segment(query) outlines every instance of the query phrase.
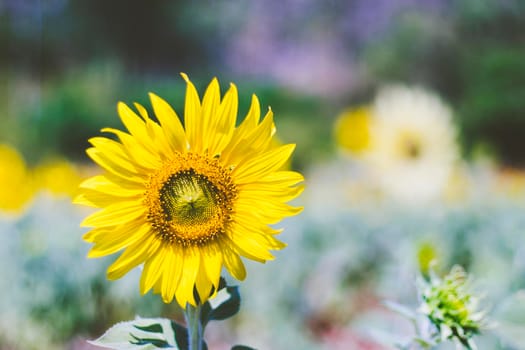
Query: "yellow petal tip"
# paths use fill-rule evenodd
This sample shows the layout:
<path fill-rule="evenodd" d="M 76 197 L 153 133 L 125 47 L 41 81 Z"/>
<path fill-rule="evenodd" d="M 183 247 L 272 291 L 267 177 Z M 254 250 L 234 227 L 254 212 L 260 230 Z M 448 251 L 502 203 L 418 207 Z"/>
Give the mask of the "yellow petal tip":
<path fill-rule="evenodd" d="M 87 253 L 87 257 L 90 258 L 97 258 L 103 256 L 103 255 L 99 253 L 95 247 L 94 247 Z M 109 280 L 109 277 L 108 278 Z"/>
<path fill-rule="evenodd" d="M 188 74 L 186 74 L 182 72 L 180 74 L 185 81 L 186 83 L 190 83 L 189 79 L 187 75 Z"/>
<path fill-rule="evenodd" d="M 159 98 L 159 96 L 152 92 L 149 92 L 148 95 L 150 98 L 150 99 L 154 100 L 153 99 Z"/>

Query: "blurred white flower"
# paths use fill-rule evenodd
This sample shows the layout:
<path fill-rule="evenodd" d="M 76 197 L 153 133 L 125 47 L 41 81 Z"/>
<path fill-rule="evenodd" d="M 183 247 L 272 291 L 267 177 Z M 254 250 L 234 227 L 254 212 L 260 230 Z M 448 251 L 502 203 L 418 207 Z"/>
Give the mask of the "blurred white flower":
<path fill-rule="evenodd" d="M 395 85 L 385 87 L 379 91 L 372 108 L 373 119 L 371 124 L 371 132 L 372 142 L 368 158 L 371 169 L 381 190 L 386 194 L 399 201 L 414 203 L 419 203 L 439 198 L 443 193 L 458 155 L 451 110 L 436 96 L 421 88 Z"/>

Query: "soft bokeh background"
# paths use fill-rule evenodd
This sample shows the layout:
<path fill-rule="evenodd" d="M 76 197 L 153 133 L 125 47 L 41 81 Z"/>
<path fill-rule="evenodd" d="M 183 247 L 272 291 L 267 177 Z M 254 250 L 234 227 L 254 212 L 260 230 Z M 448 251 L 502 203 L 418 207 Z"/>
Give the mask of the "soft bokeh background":
<path fill-rule="evenodd" d="M 477 340 L 480 349 L 525 349 L 525 313 L 511 317 L 504 313 L 524 300 L 520 293 L 525 286 L 525 2 L 519 0 L 435 0 L 269 1 L 0 0 L 0 349 L 93 349 L 84 340 L 95 338 L 115 322 L 141 316 L 181 317 L 175 306 L 163 305 L 157 296 L 138 296 L 138 270 L 112 284 L 105 280 L 105 269 L 112 259 L 86 260 L 89 245 L 81 240 L 84 230 L 77 226 L 88 211 L 69 204 L 80 180 L 96 172 L 84 153 L 88 138 L 100 134 L 101 127 L 120 125 L 116 112 L 116 101 L 148 103 L 146 94 L 151 90 L 168 100 L 178 111 L 182 111 L 185 86 L 178 72 L 186 72 L 201 91 L 214 75 L 224 85 L 235 81 L 240 93 L 240 115 L 246 113 L 252 92 L 258 95 L 264 108 L 273 107 L 280 141 L 298 144 L 291 166 L 305 174 L 307 189 L 298 203 L 306 207 L 300 216 L 284 221 L 282 239 L 290 245 L 266 266 L 248 262 L 248 279 L 241 284 L 242 311 L 230 321 L 208 327 L 207 336 L 211 349 L 225 349 L 237 342 L 263 349 L 390 349 L 389 340 L 411 336 L 411 326 L 381 304 L 383 299 L 417 306 L 415 277 L 433 261 L 439 274 L 460 263 L 473 275 L 491 316 L 507 327 L 495 327 Z"/>

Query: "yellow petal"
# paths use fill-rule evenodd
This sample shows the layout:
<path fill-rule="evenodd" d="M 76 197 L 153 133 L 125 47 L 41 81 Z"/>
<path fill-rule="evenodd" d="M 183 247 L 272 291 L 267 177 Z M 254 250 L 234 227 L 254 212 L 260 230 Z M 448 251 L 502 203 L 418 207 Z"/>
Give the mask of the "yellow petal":
<path fill-rule="evenodd" d="M 203 266 L 203 261 L 201 261 L 199 273 L 198 271 L 196 278 L 195 285 L 200 300 L 200 304 L 206 302 L 209 298 L 211 294 L 213 287 L 213 285 L 207 276 Z"/>
<path fill-rule="evenodd" d="M 144 192 L 145 188 L 133 188 L 125 187 L 121 184 L 117 184 L 109 180 L 106 176 L 102 175 L 97 175 L 84 180 L 79 186 L 80 188 L 100 192 L 111 194 L 114 196 L 121 196 L 125 197 L 138 195 Z"/>
<path fill-rule="evenodd" d="M 109 171 L 104 173 L 104 175 L 108 180 L 125 188 L 138 189 L 142 190 L 145 188 L 145 184 L 148 177 L 134 177 L 132 178 L 124 176 L 119 176 Z M 150 174 L 143 173 L 145 174 L 140 174 L 140 176 L 145 176 Z"/>
<path fill-rule="evenodd" d="M 278 186 L 292 186 L 300 182 L 304 181 L 303 175 L 297 172 L 291 171 L 278 171 L 270 174 L 258 180 L 262 183 Z"/>
<path fill-rule="evenodd" d="M 182 249 L 176 246 L 172 245 L 168 249 L 169 249 L 165 257 L 163 269 L 162 280 L 161 292 L 164 303 L 171 303 L 180 285 L 182 273 L 185 266 L 184 262 Z"/>
<path fill-rule="evenodd" d="M 291 155 L 295 147 L 295 144 L 288 144 L 268 151 L 259 156 L 248 160 L 240 164 L 234 169 L 233 174 L 237 183 L 242 184 L 242 183 L 253 182 L 281 168 Z"/>
<path fill-rule="evenodd" d="M 245 118 L 237 130 L 240 136 L 251 131 L 253 129 L 258 125 L 260 117 L 260 104 L 257 96 L 253 93 L 250 108 Z"/>
<path fill-rule="evenodd" d="M 142 263 L 159 248 L 160 242 L 153 234 L 151 234 L 129 246 L 107 270 L 107 278 L 110 280 L 114 280 L 122 277 L 133 268 Z"/>
<path fill-rule="evenodd" d="M 225 95 L 223 100 L 220 105 L 216 116 L 210 121 L 212 122 L 209 126 L 209 132 L 212 136 L 209 142 L 209 151 L 210 155 L 220 154 L 222 151 L 230 141 L 235 127 L 235 123 L 238 109 L 238 95 L 236 86 L 232 83 L 229 89 Z"/>
<path fill-rule="evenodd" d="M 178 287 L 176 293 L 176 297 L 177 301 L 181 307 L 185 307 L 187 302 L 191 304 L 191 305 L 196 306 L 196 304 L 193 293 L 194 288 L 197 274 L 199 270 L 200 262 L 200 251 L 191 247 L 187 247 L 183 249 L 184 253 L 184 260 L 181 279 Z"/>
<path fill-rule="evenodd" d="M 214 131 L 211 127 L 217 118 L 217 110 L 220 104 L 220 89 L 218 80 L 214 77 L 208 86 L 203 98 L 202 107 L 202 119 L 200 122 L 200 127 L 196 130 L 201 133 L 199 135 L 202 139 L 202 149 L 204 150 L 208 149 L 211 141 L 215 136 Z"/>
<path fill-rule="evenodd" d="M 100 237 L 105 235 L 109 233 L 111 233 L 111 229 L 105 228 L 95 228 L 91 230 L 84 234 L 82 238 L 87 242 L 93 243 L 94 242 Z"/>
<path fill-rule="evenodd" d="M 242 250 L 246 252 L 251 256 L 254 256 L 262 260 L 273 260 L 274 256 L 268 251 L 269 248 L 265 246 L 265 240 L 261 239 L 258 239 L 259 236 L 250 231 L 247 230 L 239 225 L 237 225 L 234 229 L 230 230 L 229 234 L 232 241 L 238 247 Z"/>
<path fill-rule="evenodd" d="M 140 288 L 141 294 L 146 294 L 154 285 L 159 279 L 162 275 L 164 261 L 167 254 L 171 249 L 168 247 L 161 247 L 158 252 L 145 262 L 143 271 L 141 275 L 140 284 Z"/>
<path fill-rule="evenodd" d="M 301 194 L 305 187 L 300 185 L 295 187 L 286 187 L 266 185 L 261 185 L 259 181 L 245 186 L 239 192 L 239 196 L 243 198 L 250 199 L 258 200 L 262 201 L 269 200 L 281 202 L 287 202 L 295 198 Z"/>
<path fill-rule="evenodd" d="M 102 234 L 96 234 L 94 242 L 95 244 L 88 253 L 88 257 L 95 258 L 115 253 L 139 240 L 149 233 L 151 229 L 149 225 L 143 225 L 131 224 L 124 227 L 120 227 Z"/>
<path fill-rule="evenodd" d="M 86 197 L 85 194 L 81 193 L 76 196 L 75 197 L 72 202 L 74 204 L 88 206 L 97 208 L 101 207 L 94 201 Z"/>
<path fill-rule="evenodd" d="M 201 263 L 204 267 L 205 272 L 208 277 L 209 281 L 216 287 L 218 287 L 222 266 L 222 255 L 220 247 L 214 244 L 210 244 L 209 246 L 203 247 L 202 254 L 202 261 Z"/>
<path fill-rule="evenodd" d="M 233 132 L 232 138 L 221 154 L 221 158 L 224 160 L 225 164 L 232 164 L 232 160 L 229 158 L 233 151 L 234 155 L 236 150 L 240 146 L 245 146 L 244 142 L 254 130 L 257 126 L 260 116 L 260 107 L 259 102 L 256 95 L 252 95 L 252 100 L 249 112 L 245 118 L 237 128 Z M 241 152 L 243 155 L 246 156 L 246 153 Z"/>
<path fill-rule="evenodd" d="M 267 226 L 267 224 L 258 219 L 255 213 L 244 213 L 240 212 L 238 216 L 237 214 L 235 220 L 239 225 L 241 225 L 249 231 L 252 232 L 260 232 L 265 235 L 275 235 L 281 233 L 283 229 L 277 229 Z"/>
<path fill-rule="evenodd" d="M 273 118 L 273 114 L 270 110 L 263 120 L 264 121 L 254 129 L 250 130 L 250 132 L 238 139 L 233 137 L 231 141 L 227 146 L 221 156 L 225 164 L 234 165 L 241 163 L 242 160 L 258 155 L 266 151 L 271 143 L 274 126 Z"/>
<path fill-rule="evenodd" d="M 114 226 L 128 222 L 143 216 L 145 217 L 146 208 L 140 203 L 125 201 L 123 202 L 118 202 L 88 216 L 82 221 L 81 226 L 86 227 L 95 227 Z"/>
<path fill-rule="evenodd" d="M 246 271 L 243 263 L 237 253 L 232 250 L 227 244 L 223 244 L 223 250 L 224 264 L 226 268 L 233 277 L 240 281 L 244 280 L 246 276 Z"/>
<path fill-rule="evenodd" d="M 161 164 L 159 155 L 151 146 L 151 141 L 145 142 L 129 134 L 117 129 L 109 128 L 103 128 L 102 131 L 112 133 L 118 136 L 124 147 L 126 153 L 130 159 L 132 159 L 135 167 L 146 170 L 158 168 Z"/>
<path fill-rule="evenodd" d="M 84 190 L 84 192 L 80 194 L 74 199 L 73 203 L 78 204 L 89 206 L 97 208 L 103 208 L 113 204 L 124 200 L 129 201 L 141 201 L 143 197 L 143 194 L 131 196 L 124 196 L 120 193 L 115 195 L 89 190 Z"/>
<path fill-rule="evenodd" d="M 194 152 L 200 153 L 202 150 L 202 145 L 199 136 L 199 127 L 202 128 L 201 121 L 201 109 L 200 100 L 196 89 L 185 73 L 181 73 L 182 78 L 183 77 L 187 84 L 185 100 L 184 118 L 184 122 L 187 138 L 189 143 L 190 149 Z"/>
<path fill-rule="evenodd" d="M 138 111 L 140 115 L 145 121 L 150 120 L 147 110 L 140 104 L 136 102 L 134 102 L 134 105 L 137 110 Z"/>
<path fill-rule="evenodd" d="M 234 242 L 232 237 L 229 237 L 229 243 L 234 251 L 237 252 L 234 254 L 237 254 L 254 261 L 256 261 L 260 263 L 265 263 L 268 259 L 261 258 L 260 256 L 254 255 L 251 253 L 245 250 L 237 244 Z"/>
<path fill-rule="evenodd" d="M 125 103 L 119 102 L 118 105 L 118 113 L 123 123 L 127 129 L 134 137 L 144 148 L 149 150 L 150 152 L 154 149 L 152 145 L 153 143 L 148 134 L 144 121 L 131 110 Z"/>
<path fill-rule="evenodd" d="M 168 142 L 171 146 L 172 150 L 178 152 L 184 152 L 187 148 L 187 144 L 186 135 L 182 126 L 179 118 L 173 109 L 166 101 L 151 92 L 149 96 L 156 116 L 162 126 Z"/>
<path fill-rule="evenodd" d="M 249 239 L 257 243 L 259 246 L 264 247 L 269 250 L 280 250 L 286 247 L 287 244 L 279 240 L 273 236 L 266 234 L 263 230 L 259 231 L 251 231 L 244 228 L 246 233 L 249 233 L 245 236 L 250 238 Z"/>
<path fill-rule="evenodd" d="M 265 202 L 258 200 L 244 199 L 242 200 L 238 200 L 235 206 L 235 210 L 238 215 L 253 215 L 260 220 L 262 220 L 268 224 L 274 224 L 280 221 L 285 217 L 296 215 L 302 211 L 303 207 L 294 207 L 284 203 L 274 202 Z M 254 212 L 253 208 L 258 208 L 258 210 Z"/>
<path fill-rule="evenodd" d="M 134 168 L 128 163 L 119 162 L 119 159 L 115 158 L 111 158 L 99 151 L 95 148 L 90 148 L 86 150 L 87 155 L 96 163 L 108 172 L 114 175 L 114 177 L 118 177 L 127 180 L 131 182 L 137 182 L 141 180 L 138 175 Z"/>
<path fill-rule="evenodd" d="M 148 134 L 151 140 L 152 140 L 151 145 L 155 150 L 155 152 L 165 159 L 170 158 L 173 154 L 173 150 L 171 146 L 166 137 L 166 135 L 162 127 L 156 122 L 150 119 L 147 110 L 140 104 L 135 102 L 134 104 L 139 113 L 145 121 Z"/>

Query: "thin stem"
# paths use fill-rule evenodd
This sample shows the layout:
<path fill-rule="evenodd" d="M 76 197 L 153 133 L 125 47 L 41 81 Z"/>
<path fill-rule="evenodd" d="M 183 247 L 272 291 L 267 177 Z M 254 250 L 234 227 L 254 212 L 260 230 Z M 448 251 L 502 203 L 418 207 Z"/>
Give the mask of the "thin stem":
<path fill-rule="evenodd" d="M 188 303 L 184 312 L 185 317 L 187 325 L 188 332 L 188 336 L 189 350 L 202 350 L 203 336 L 203 328 L 200 319 L 201 305 L 193 306 Z"/>

